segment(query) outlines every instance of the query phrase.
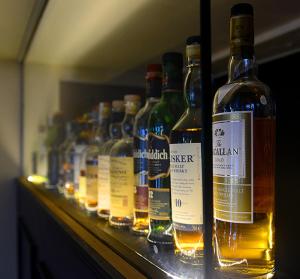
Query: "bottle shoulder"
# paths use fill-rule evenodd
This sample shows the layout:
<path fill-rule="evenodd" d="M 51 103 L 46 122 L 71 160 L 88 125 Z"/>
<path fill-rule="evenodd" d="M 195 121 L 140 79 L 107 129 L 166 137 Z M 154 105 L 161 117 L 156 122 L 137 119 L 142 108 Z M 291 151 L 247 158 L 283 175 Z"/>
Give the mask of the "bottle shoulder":
<path fill-rule="evenodd" d="M 201 119 L 202 119 L 200 107 L 196 109 L 187 109 L 183 114 L 179 120 L 177 122 L 172 129 L 172 131 L 178 131 L 194 129 L 199 128 L 202 126 L 201 123 L 202 122 Z"/>
<path fill-rule="evenodd" d="M 130 138 L 125 138 L 121 139 L 114 143 L 110 151 L 110 156 L 115 157 L 122 157 L 133 156 L 133 138 L 129 137 Z"/>
<path fill-rule="evenodd" d="M 263 117 L 270 116 L 275 114 L 275 104 L 268 86 L 262 82 L 258 80 L 237 80 L 237 81 L 230 83 L 224 85 L 218 89 L 215 95 L 213 103 L 213 114 L 226 112 L 241 111 L 254 111 L 255 115 Z"/>

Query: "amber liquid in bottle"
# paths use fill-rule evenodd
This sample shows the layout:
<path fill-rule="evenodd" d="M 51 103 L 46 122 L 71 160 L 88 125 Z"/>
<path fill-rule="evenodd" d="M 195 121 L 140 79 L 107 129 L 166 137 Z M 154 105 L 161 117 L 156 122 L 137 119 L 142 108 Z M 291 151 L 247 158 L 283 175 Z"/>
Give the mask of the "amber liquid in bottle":
<path fill-rule="evenodd" d="M 274 274 L 275 266 L 274 245 L 275 233 L 274 218 L 275 166 L 275 104 L 271 97 L 269 88 L 257 79 L 254 51 L 253 18 L 253 8 L 248 4 L 238 4 L 231 9 L 231 57 L 229 61 L 229 78 L 228 83 L 220 88 L 216 93 L 213 106 L 213 157 L 214 215 L 214 247 L 217 270 L 221 271 L 222 277 L 229 278 L 271 278 Z M 230 148 L 240 152 L 238 155 L 228 151 Z"/>

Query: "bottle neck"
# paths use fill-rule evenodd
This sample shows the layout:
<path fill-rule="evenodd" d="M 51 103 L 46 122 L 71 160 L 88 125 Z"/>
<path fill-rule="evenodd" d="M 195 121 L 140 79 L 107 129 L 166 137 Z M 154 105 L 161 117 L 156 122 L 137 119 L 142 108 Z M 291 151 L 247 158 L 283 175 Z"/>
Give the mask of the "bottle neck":
<path fill-rule="evenodd" d="M 127 113 L 126 113 L 124 118 L 122 122 L 122 135 L 124 138 L 133 137 L 133 129 L 135 117 L 135 114 Z"/>
<path fill-rule="evenodd" d="M 200 108 L 201 102 L 201 85 L 200 78 L 201 80 L 200 67 L 200 60 L 197 56 L 197 58 L 193 57 L 189 57 L 188 60 L 188 67 L 187 65 L 188 71 L 185 79 L 184 90 L 185 100 L 187 104 L 187 106 L 190 110 L 193 109 Z"/>
<path fill-rule="evenodd" d="M 230 57 L 228 67 L 228 83 L 230 83 L 241 79 L 246 80 L 252 80 L 256 79 L 257 70 L 257 66 L 255 58 L 255 56 L 246 55 L 241 52 L 239 53 L 235 53 Z"/>
<path fill-rule="evenodd" d="M 162 85 L 161 78 L 151 78 L 146 81 L 146 97 L 147 99 L 152 97 L 157 98 L 159 98 L 161 95 L 161 91 Z"/>
<path fill-rule="evenodd" d="M 112 139 L 120 139 L 122 136 L 121 122 L 124 118 L 124 111 L 122 112 L 113 112 L 112 115 L 112 122 L 109 127 L 109 132 L 111 140 Z"/>

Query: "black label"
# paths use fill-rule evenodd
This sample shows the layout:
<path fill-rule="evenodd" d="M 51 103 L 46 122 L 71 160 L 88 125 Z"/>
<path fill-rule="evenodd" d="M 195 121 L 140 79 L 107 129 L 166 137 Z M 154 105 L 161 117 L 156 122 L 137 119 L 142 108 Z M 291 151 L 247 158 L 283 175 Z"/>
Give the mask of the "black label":
<path fill-rule="evenodd" d="M 154 180 L 160 178 L 168 177 L 170 173 L 169 149 L 169 141 L 168 137 L 164 135 L 160 136 L 156 135 L 152 133 L 149 133 L 148 138 L 148 158 L 149 170 L 148 168 L 149 173 L 148 176 L 149 180 Z"/>

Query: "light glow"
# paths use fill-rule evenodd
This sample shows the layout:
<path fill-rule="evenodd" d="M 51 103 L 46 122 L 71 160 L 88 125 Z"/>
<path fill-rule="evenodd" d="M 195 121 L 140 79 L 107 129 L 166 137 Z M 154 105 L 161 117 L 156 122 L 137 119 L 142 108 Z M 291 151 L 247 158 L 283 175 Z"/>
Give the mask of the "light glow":
<path fill-rule="evenodd" d="M 29 176 L 28 175 L 27 180 L 30 182 L 37 185 L 44 184 L 49 180 L 46 177 L 35 174 L 33 174 Z"/>

